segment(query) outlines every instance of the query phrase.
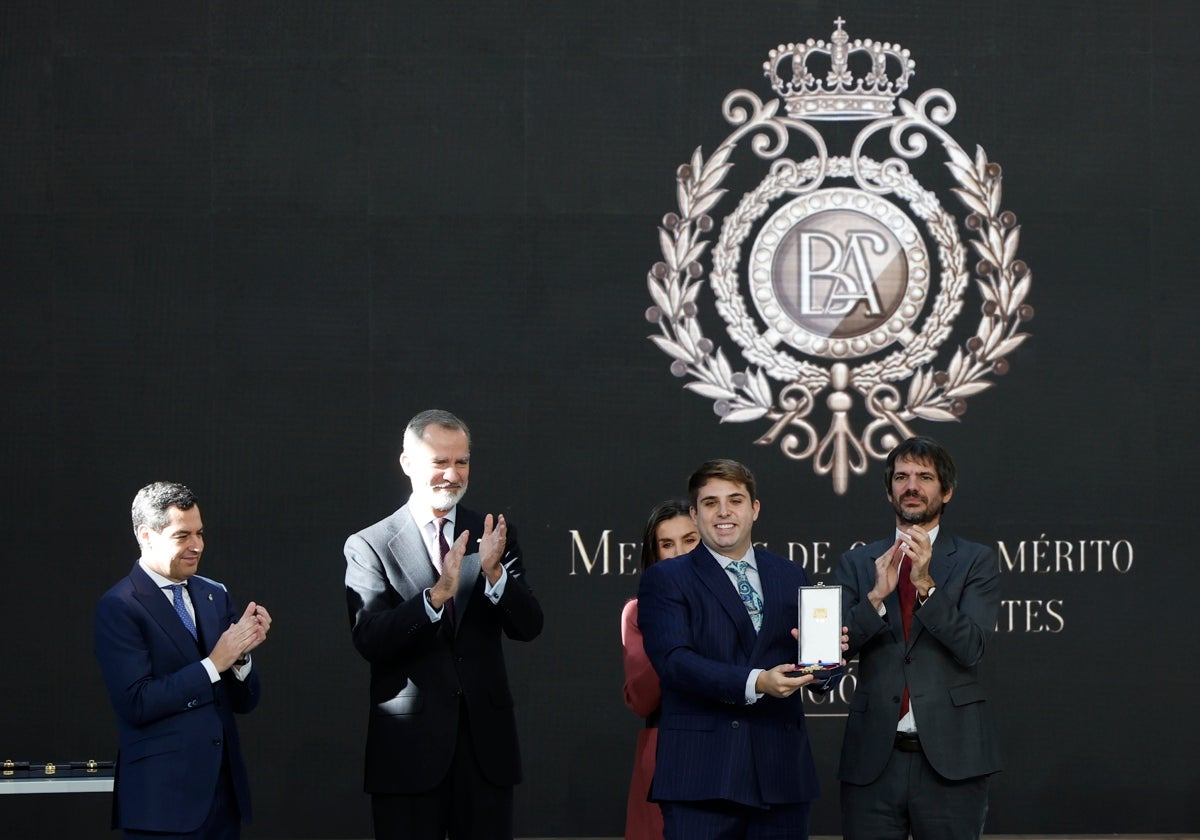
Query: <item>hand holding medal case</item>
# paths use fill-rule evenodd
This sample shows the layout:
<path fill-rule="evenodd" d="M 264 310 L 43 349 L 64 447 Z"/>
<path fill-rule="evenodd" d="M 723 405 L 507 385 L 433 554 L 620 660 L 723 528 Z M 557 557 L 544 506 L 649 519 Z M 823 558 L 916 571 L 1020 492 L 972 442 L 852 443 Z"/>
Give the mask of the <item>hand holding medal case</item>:
<path fill-rule="evenodd" d="M 812 674 L 815 678 L 810 687 L 820 690 L 828 687 L 846 671 L 842 663 L 842 624 L 841 605 L 842 587 L 819 585 L 800 587 L 798 591 L 798 662 L 800 669 L 797 674 Z"/>

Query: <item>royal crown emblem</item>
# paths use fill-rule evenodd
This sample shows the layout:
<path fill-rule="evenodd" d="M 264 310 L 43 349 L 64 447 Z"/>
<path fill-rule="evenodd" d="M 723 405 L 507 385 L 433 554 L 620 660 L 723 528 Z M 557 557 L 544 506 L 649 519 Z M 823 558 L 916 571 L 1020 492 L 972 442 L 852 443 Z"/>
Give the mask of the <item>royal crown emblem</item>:
<path fill-rule="evenodd" d="M 812 459 L 815 474 L 831 476 L 835 493 L 846 493 L 851 475 L 862 475 L 904 438 L 914 435 L 914 421 L 958 421 L 970 397 L 990 388 L 1009 368 L 1008 356 L 1028 338 L 1021 325 L 1034 315 L 1027 299 L 1033 274 L 1016 255 L 1020 230 L 1015 214 L 1001 209 L 1001 170 L 979 147 L 969 156 L 946 130 L 958 107 L 948 92 L 931 88 L 912 101 L 902 98 L 916 69 L 908 50 L 887 42 L 849 38 L 839 17 L 831 40 L 787 44 L 770 51 L 763 71 L 780 97 L 765 103 L 749 90 L 735 90 L 723 102 L 723 116 L 735 130 L 706 158 L 699 147 L 676 174 L 679 209 L 665 215 L 658 234 L 663 257 L 646 277 L 653 304 L 644 314 L 660 330 L 649 338 L 671 358 L 671 373 L 689 380 L 684 387 L 711 400 L 722 423 L 765 423 L 756 444 L 779 447 L 790 460 Z M 746 139 L 753 155 L 769 164 L 766 176 L 717 222 L 714 217 L 740 145 Z M 948 189 L 964 215 L 956 218 L 915 176 L 909 163 L 924 158 L 929 137 L 941 145 L 952 184 Z M 707 289 L 746 365 L 739 370 L 701 324 L 702 292 Z M 844 156 L 831 155 L 817 123 L 830 120 L 866 120 Z M 956 321 L 969 302 L 981 315 L 974 332 L 953 347 Z M 812 148 L 803 160 L 784 155 L 796 136 Z"/>
<path fill-rule="evenodd" d="M 896 97 L 906 89 L 915 66 L 907 50 L 893 44 L 861 39 L 850 42 L 848 34 L 842 29 L 845 21 L 838 17 L 830 43 L 809 39 L 806 43 L 782 45 L 770 51 L 764 70 L 774 89 L 783 97 L 787 112 L 795 117 L 809 119 L 860 119 L 884 116 L 892 113 Z M 851 55 L 863 55 L 867 59 L 869 70 L 856 77 L 850 68 Z M 823 59 L 830 68 L 823 74 L 815 65 Z M 791 78 L 784 78 L 778 71 L 790 65 Z"/>

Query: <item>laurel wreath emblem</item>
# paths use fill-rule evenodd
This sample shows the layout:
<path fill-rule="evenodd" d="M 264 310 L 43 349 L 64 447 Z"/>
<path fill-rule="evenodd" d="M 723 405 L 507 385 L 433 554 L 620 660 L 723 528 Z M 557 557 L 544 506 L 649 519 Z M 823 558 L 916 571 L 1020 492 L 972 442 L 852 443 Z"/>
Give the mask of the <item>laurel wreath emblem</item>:
<path fill-rule="evenodd" d="M 671 373 L 690 380 L 684 387 L 712 400 L 721 423 L 769 422 L 769 429 L 754 442 L 765 446 L 778 442 L 785 455 L 796 460 L 813 458 L 814 473 L 832 476 L 835 492 L 846 493 L 850 474 L 864 475 L 872 459 L 881 460 L 901 439 L 913 435 L 911 421 L 957 422 L 967 409 L 967 399 L 992 387 L 991 375 L 1002 376 L 1010 370 L 1007 357 L 1030 336 L 1020 326 L 1034 316 L 1027 302 L 1033 273 L 1016 255 L 1021 230 L 1014 213 L 1001 209 L 1001 168 L 978 146 L 973 158 L 942 128 L 954 118 L 955 102 L 944 90 L 929 90 L 914 102 L 898 99 L 899 114 L 873 121 L 858 134 L 850 157 L 829 157 L 821 135 L 803 119 L 778 115 L 780 100 L 764 103 L 750 91 L 738 90 L 726 97 L 722 113 L 735 129 L 706 160 L 700 147 L 676 172 L 678 211 L 665 214 L 658 232 L 663 259 L 652 266 L 646 278 L 653 303 L 644 316 L 661 330 L 649 338 L 671 358 Z M 940 288 L 920 331 L 884 358 L 852 368 L 839 360 L 827 366 L 776 350 L 777 337 L 759 329 L 739 294 L 737 270 L 741 246 L 755 221 L 781 196 L 813 192 L 828 178 L 852 179 L 866 193 L 903 198 L 939 246 Z M 749 135 L 755 155 L 772 163 L 769 173 L 725 219 L 713 251 L 709 283 L 731 338 L 741 347 L 748 366 L 736 371 L 723 350 L 702 332 L 696 301 L 706 279 L 702 260 L 715 225 L 711 212 L 727 192 L 721 185 L 733 165 L 730 160 L 739 142 Z M 925 154 L 928 134 L 940 141 L 956 186 L 951 190 L 968 212 L 963 223 L 976 256 L 974 279 L 983 301 L 976 331 L 940 367 L 937 356 L 961 310 L 971 274 L 956 220 L 912 177 L 906 162 Z M 867 140 L 885 129 L 896 156 L 878 163 L 861 154 Z M 817 154 L 799 163 L 782 156 L 793 130 L 811 139 Z M 833 418 L 824 435 L 811 419 L 819 395 L 829 389 L 825 403 Z M 860 434 L 855 433 L 850 415 L 856 395 L 872 418 Z M 911 379 L 904 395 L 895 385 Z M 776 395 L 769 380 L 782 383 Z"/>

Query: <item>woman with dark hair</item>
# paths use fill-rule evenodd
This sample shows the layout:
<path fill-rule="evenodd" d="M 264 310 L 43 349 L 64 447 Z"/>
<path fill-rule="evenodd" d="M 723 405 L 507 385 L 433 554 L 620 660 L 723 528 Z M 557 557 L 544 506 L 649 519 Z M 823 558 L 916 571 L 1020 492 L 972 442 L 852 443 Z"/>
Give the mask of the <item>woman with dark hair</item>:
<path fill-rule="evenodd" d="M 663 819 L 658 805 L 647 799 L 654 771 L 661 695 L 659 681 L 644 651 L 641 631 L 638 627 L 638 602 L 635 597 L 626 603 L 622 613 L 621 624 L 625 680 L 624 699 L 627 706 L 645 720 L 645 728 L 638 734 L 635 762 L 627 804 L 625 840 L 663 840 Z M 641 555 L 642 572 L 655 562 L 689 552 L 699 543 L 699 533 L 690 515 L 690 504 L 682 500 L 669 500 L 659 504 L 651 511 L 644 533 Z"/>

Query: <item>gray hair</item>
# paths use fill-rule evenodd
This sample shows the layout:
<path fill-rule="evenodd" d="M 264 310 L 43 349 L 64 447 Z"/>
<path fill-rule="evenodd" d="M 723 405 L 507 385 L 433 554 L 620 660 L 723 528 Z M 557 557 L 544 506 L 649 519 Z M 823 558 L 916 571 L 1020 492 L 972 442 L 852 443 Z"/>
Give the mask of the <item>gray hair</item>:
<path fill-rule="evenodd" d="M 410 438 L 414 441 L 420 440 L 423 436 L 427 427 L 433 425 L 461 432 L 466 436 L 469 447 L 471 437 L 469 429 L 463 421 L 451 412 L 439 409 L 431 409 L 420 412 L 409 421 L 404 434 L 404 447 L 407 448 Z"/>
<path fill-rule="evenodd" d="M 198 499 L 192 491 L 184 485 L 172 482 L 155 482 L 142 488 L 134 498 L 131 509 L 133 529 L 136 535 L 141 525 L 145 524 L 154 531 L 160 531 L 169 524 L 168 508 L 175 507 L 181 510 L 187 510 L 198 504 Z"/>

